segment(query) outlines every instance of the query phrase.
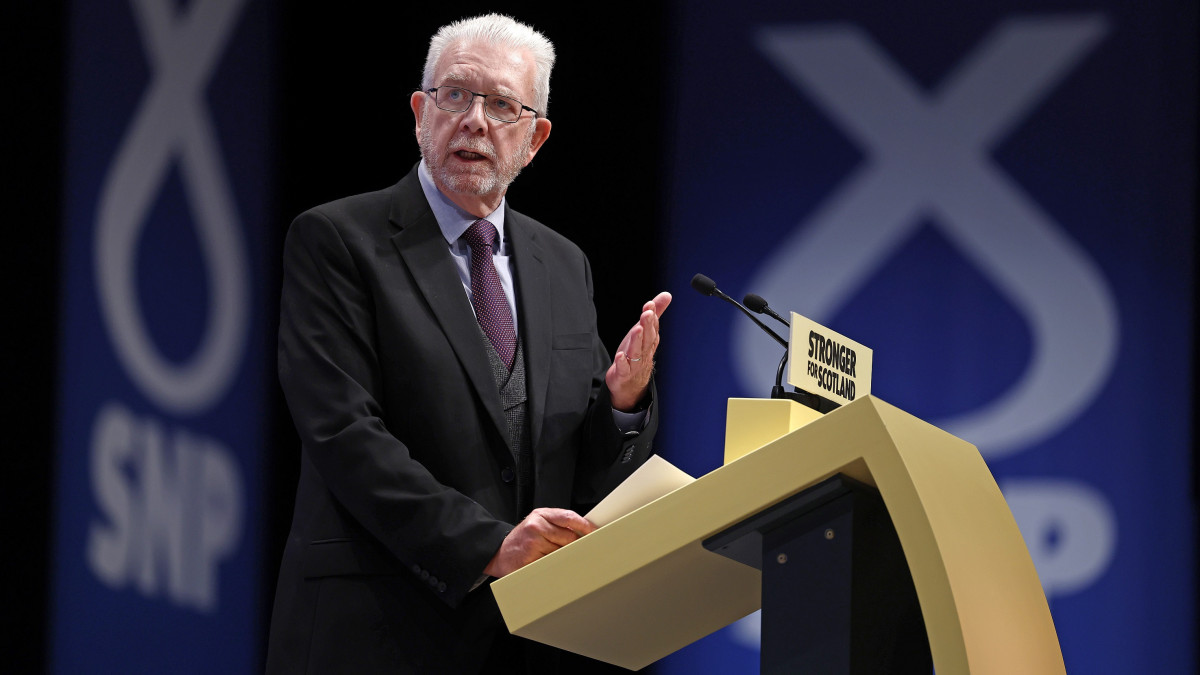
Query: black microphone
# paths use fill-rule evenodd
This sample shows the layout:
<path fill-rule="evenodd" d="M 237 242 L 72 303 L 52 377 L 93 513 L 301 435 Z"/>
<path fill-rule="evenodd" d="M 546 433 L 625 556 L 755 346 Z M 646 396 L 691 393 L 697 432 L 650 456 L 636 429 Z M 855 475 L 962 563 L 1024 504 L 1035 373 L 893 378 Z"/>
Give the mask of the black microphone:
<path fill-rule="evenodd" d="M 711 296 L 715 295 L 739 308 L 742 312 L 779 343 L 785 350 L 785 356 L 789 346 L 788 342 L 754 316 L 746 307 L 718 289 L 715 282 L 704 274 L 696 274 L 690 282 L 693 288 L 704 295 Z"/>
<path fill-rule="evenodd" d="M 765 299 L 755 293 L 751 293 L 744 296 L 743 302 L 747 308 L 756 313 L 761 314 L 766 314 L 771 317 L 790 327 L 790 322 L 785 319 L 777 313 L 770 307 Z"/>

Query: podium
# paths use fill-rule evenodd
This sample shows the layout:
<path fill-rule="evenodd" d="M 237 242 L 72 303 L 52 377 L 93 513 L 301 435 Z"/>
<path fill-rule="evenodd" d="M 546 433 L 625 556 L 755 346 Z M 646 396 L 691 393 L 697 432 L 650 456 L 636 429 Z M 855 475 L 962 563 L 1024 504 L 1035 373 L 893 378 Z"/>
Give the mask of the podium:
<path fill-rule="evenodd" d="M 939 673 L 1066 673 L 1046 600 L 1020 532 L 989 470 L 975 447 L 869 395 L 824 415 L 787 400 L 731 399 L 728 407 L 724 466 L 490 585 L 510 632 L 635 671 L 763 607 L 763 672 L 879 672 L 876 658 L 901 658 L 918 665 L 926 647 L 919 630 L 922 622 L 933 667 Z M 862 549 L 896 559 L 864 572 L 862 563 L 876 558 Z"/>

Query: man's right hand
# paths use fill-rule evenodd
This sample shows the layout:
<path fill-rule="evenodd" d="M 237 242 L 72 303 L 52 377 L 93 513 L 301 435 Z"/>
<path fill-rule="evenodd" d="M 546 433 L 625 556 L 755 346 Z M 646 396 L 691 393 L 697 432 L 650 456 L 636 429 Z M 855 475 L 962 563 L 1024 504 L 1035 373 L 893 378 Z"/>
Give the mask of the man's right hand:
<path fill-rule="evenodd" d="M 506 536 L 500 548 L 484 570 L 485 574 L 494 577 L 502 577 L 556 550 L 597 529 L 595 525 L 573 511 L 555 508 L 538 508 L 533 511 Z"/>

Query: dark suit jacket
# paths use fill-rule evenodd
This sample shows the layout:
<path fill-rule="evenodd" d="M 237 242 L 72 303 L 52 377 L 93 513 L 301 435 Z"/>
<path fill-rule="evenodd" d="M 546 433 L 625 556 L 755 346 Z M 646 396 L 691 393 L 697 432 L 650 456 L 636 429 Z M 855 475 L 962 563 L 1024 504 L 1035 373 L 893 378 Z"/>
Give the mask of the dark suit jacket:
<path fill-rule="evenodd" d="M 470 304 L 414 169 L 392 188 L 328 203 L 295 219 L 286 238 L 278 359 L 281 384 L 302 443 L 300 476 L 292 527 L 281 565 L 270 635 L 269 672 L 476 672 L 486 655 L 512 647 L 488 587 L 472 588 L 505 536 L 525 514 L 517 512 L 514 449 L 509 447 L 500 398 Z M 534 505 L 582 509 L 601 498 L 648 457 L 657 421 L 653 408 L 641 434 L 622 435 L 614 424 L 603 374 L 611 361 L 597 334 L 589 261 L 576 245 L 539 223 L 510 209 L 505 222 L 514 262 L 520 337 L 524 344 L 535 479 Z"/>

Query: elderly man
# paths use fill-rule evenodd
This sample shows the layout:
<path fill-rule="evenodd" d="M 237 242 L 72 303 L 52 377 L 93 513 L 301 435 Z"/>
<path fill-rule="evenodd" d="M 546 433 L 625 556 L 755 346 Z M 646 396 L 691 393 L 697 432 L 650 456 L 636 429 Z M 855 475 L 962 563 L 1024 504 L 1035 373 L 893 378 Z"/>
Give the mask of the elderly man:
<path fill-rule="evenodd" d="M 657 421 L 651 377 L 660 316 L 671 300 L 665 292 L 648 302 L 611 361 L 597 334 L 589 260 L 561 235 L 506 206 L 506 188 L 546 142 L 552 128 L 546 112 L 554 48 L 541 34 L 507 17 L 488 15 L 447 25 L 432 38 L 421 89 L 410 98 L 423 160 L 394 187 L 317 206 L 293 221 L 285 247 L 278 363 L 281 383 L 303 446 L 294 518 L 281 566 L 270 633 L 269 672 L 428 673 L 554 672 L 558 651 L 508 635 L 487 583 L 572 542 L 595 527 L 576 512 L 596 502 L 648 458 Z"/>

